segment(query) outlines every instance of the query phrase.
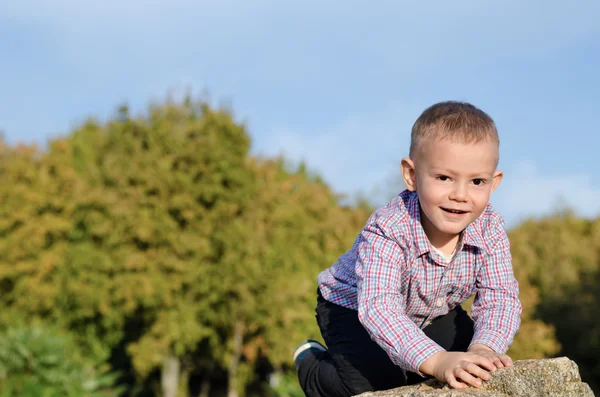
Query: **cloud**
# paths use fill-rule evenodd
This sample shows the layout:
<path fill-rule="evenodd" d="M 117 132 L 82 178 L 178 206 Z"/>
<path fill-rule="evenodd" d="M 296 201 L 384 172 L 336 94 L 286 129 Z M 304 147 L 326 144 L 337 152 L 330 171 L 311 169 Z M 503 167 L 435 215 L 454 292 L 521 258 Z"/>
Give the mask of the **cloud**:
<path fill-rule="evenodd" d="M 505 171 L 504 179 L 497 191 L 494 193 L 491 201 L 495 208 L 503 214 L 509 227 L 515 225 L 524 218 L 548 215 L 557 210 L 567 208 L 574 210 L 579 216 L 588 217 L 595 217 L 600 216 L 600 186 L 594 185 L 590 174 L 575 173 L 553 174 L 544 174 L 530 161 L 514 162 L 508 166 L 509 172 Z"/>
<path fill-rule="evenodd" d="M 358 193 L 377 196 L 370 199 L 381 203 L 382 197 L 389 198 L 390 192 L 397 194 L 399 182 L 396 177 L 402 157 L 407 156 L 412 124 L 422 109 L 411 102 L 410 104 L 392 104 L 373 113 L 354 114 L 330 126 L 313 130 L 302 130 L 286 125 L 276 127 L 260 145 L 259 153 L 270 155 L 282 154 L 287 158 L 296 162 L 305 161 L 309 168 L 319 174 L 338 192 L 351 194 Z"/>

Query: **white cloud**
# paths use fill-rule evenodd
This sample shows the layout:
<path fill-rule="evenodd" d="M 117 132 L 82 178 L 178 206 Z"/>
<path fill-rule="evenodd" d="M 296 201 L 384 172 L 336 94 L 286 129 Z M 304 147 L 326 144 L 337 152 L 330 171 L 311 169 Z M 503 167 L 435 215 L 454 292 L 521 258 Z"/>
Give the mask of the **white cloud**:
<path fill-rule="evenodd" d="M 352 194 L 359 193 L 376 195 L 373 200 L 380 201 L 385 196 L 397 191 L 400 184 L 396 181 L 401 159 L 407 155 L 411 128 L 414 120 L 422 110 L 413 103 L 404 105 L 394 104 L 375 113 L 365 114 L 356 114 L 331 126 L 314 131 L 302 131 L 289 126 L 281 126 L 269 134 L 269 139 L 258 148 L 258 152 L 270 155 L 284 154 L 287 158 L 297 162 L 304 160 L 309 167 L 320 175 L 339 192 Z"/>
<path fill-rule="evenodd" d="M 600 186 L 594 185 L 590 174 L 567 173 L 550 175 L 544 174 L 530 161 L 523 161 L 509 165 L 503 181 L 498 189 L 494 194 L 491 201 L 495 208 L 503 214 L 509 227 L 514 225 L 524 218 L 548 215 L 557 210 L 567 207 L 575 211 L 579 216 L 592 217 L 600 216 Z"/>

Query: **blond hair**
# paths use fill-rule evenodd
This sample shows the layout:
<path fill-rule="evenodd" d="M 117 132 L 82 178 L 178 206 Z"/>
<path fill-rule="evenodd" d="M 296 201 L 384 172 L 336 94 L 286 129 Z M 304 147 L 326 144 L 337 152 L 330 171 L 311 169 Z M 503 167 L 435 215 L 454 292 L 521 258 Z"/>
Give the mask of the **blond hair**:
<path fill-rule="evenodd" d="M 489 115 L 471 104 L 465 102 L 451 101 L 446 101 L 435 104 L 426 109 L 419 117 L 413 125 L 411 133 L 410 155 L 411 159 L 415 154 L 422 141 L 429 139 L 445 139 L 452 142 L 467 143 L 478 143 L 489 139 L 499 145 L 499 138 L 495 123 Z"/>

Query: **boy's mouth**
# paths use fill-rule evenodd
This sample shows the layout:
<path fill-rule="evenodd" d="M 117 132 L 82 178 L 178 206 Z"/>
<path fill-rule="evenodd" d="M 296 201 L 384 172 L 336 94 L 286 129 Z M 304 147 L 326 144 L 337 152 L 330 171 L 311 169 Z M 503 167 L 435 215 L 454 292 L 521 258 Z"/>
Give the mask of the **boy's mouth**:
<path fill-rule="evenodd" d="M 458 214 L 464 214 L 468 212 L 469 211 L 466 211 L 454 209 L 447 208 L 441 207 L 442 210 L 449 213 Z"/>

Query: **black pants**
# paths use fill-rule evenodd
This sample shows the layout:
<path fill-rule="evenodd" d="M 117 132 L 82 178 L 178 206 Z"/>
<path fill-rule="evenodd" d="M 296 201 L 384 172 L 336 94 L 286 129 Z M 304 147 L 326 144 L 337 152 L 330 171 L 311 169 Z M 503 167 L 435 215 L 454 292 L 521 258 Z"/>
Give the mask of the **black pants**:
<path fill-rule="evenodd" d="M 357 312 L 328 302 L 318 292 L 316 316 L 321 333 L 328 348 L 328 352 L 308 353 L 298 371 L 300 385 L 308 397 L 343 397 L 352 396 L 369 391 L 384 390 L 420 382 L 425 379 L 415 373 L 405 371 L 393 363 L 383 349 L 373 341 L 359 321 Z M 423 330 L 427 336 L 448 351 L 466 351 L 473 337 L 473 321 L 462 307 L 458 306 L 446 315 L 437 318 Z"/>

